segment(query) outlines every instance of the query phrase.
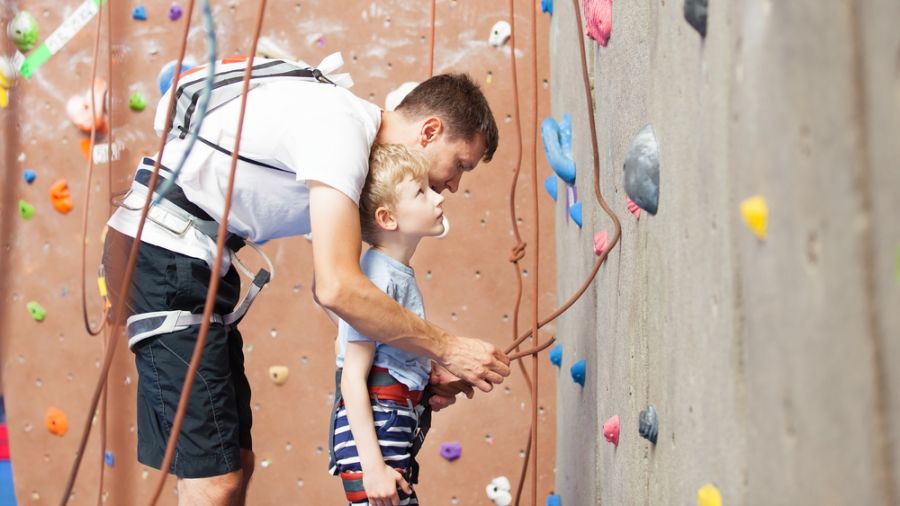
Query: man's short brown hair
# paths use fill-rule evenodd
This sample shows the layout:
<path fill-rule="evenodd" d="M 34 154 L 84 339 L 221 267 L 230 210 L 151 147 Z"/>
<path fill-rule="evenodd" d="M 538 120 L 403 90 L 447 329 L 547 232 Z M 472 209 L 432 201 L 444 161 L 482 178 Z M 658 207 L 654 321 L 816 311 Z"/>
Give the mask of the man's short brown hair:
<path fill-rule="evenodd" d="M 467 74 L 440 74 L 432 77 L 420 84 L 409 93 L 395 109 L 409 119 L 418 119 L 432 115 L 440 118 L 450 139 L 462 139 L 470 141 L 480 134 L 485 142 L 484 161 L 489 162 L 497 148 L 499 134 L 492 112 L 485 97 L 476 83 Z"/>

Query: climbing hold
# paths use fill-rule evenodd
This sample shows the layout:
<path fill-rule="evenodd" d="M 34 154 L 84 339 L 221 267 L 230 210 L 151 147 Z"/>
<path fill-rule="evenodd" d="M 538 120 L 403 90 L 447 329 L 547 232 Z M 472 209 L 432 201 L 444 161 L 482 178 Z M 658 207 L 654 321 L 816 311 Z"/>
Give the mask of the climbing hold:
<path fill-rule="evenodd" d="M 655 444 L 657 443 L 658 427 L 658 420 L 657 413 L 654 407 L 651 404 L 647 409 L 640 412 L 639 419 L 639 432 L 641 436 Z"/>
<path fill-rule="evenodd" d="M 683 10 L 684 16 L 687 22 L 700 33 L 701 36 L 705 37 L 707 24 L 708 0 L 685 0 Z"/>
<path fill-rule="evenodd" d="M 553 0 L 541 0 L 541 8 L 542 12 L 550 14 L 552 17 L 553 13 Z"/>
<path fill-rule="evenodd" d="M 36 177 L 36 173 L 34 170 L 26 169 L 23 173 L 24 180 L 29 184 L 33 183 L 35 181 Z"/>
<path fill-rule="evenodd" d="M 561 122 L 557 123 L 552 117 L 545 118 L 541 127 L 541 133 L 546 157 L 554 172 L 569 185 L 575 184 L 576 170 L 575 163 L 572 157 L 572 129 L 571 118 L 568 113 L 564 113 Z"/>
<path fill-rule="evenodd" d="M 20 51 L 25 52 L 30 51 L 36 43 L 39 37 L 39 28 L 37 20 L 28 11 L 19 11 L 8 24 L 7 29 L 7 33 L 9 37 Z"/>
<path fill-rule="evenodd" d="M 586 375 L 586 362 L 583 358 L 571 366 L 570 371 L 573 380 L 577 383 L 583 387 L 585 383 Z"/>
<path fill-rule="evenodd" d="M 26 307 L 28 311 L 34 320 L 40 322 L 44 320 L 47 313 L 45 309 L 42 305 L 35 301 L 31 301 L 27 303 Z"/>
<path fill-rule="evenodd" d="M 607 441 L 617 446 L 619 441 L 620 429 L 620 419 L 618 415 L 615 415 L 607 420 L 603 425 L 602 430 L 603 434 Z"/>
<path fill-rule="evenodd" d="M 557 367 L 561 367 L 562 360 L 563 354 L 563 350 L 562 345 L 558 343 L 553 347 L 549 353 L 550 362 Z"/>
<path fill-rule="evenodd" d="M 107 88 L 106 82 L 99 78 L 94 81 L 93 88 L 83 95 L 71 97 L 67 103 L 66 107 L 67 113 L 71 121 L 82 131 L 88 133 L 93 129 L 102 130 L 105 128 L 104 114 L 104 100 L 106 96 Z M 94 104 L 95 108 L 92 114 L 92 98 L 91 93 L 93 93 Z"/>
<path fill-rule="evenodd" d="M 263 469 L 267 468 L 271 466 L 273 462 L 272 459 L 264 459 L 260 464 Z"/>
<path fill-rule="evenodd" d="M 601 256 L 607 247 L 608 237 L 608 233 L 605 229 L 597 232 L 594 236 L 594 251 L 596 256 Z"/>
<path fill-rule="evenodd" d="M 449 442 L 447 443 L 442 443 L 440 449 L 440 453 L 443 458 L 451 462 L 456 460 L 460 458 L 462 449 L 461 443 L 455 442 Z"/>
<path fill-rule="evenodd" d="M 45 425 L 49 432 L 58 436 L 64 436 L 68 429 L 68 422 L 66 414 L 61 410 L 52 406 L 49 407 L 45 416 Z"/>
<path fill-rule="evenodd" d="M 18 73 L 16 67 L 10 59 L 6 57 L 0 56 L 0 108 L 6 108 L 8 105 L 9 97 L 8 90 L 14 86 L 15 84 Z"/>
<path fill-rule="evenodd" d="M 268 371 L 271 380 L 277 385 L 283 385 L 287 381 L 288 377 L 288 367 L 281 365 L 276 365 L 270 367 Z"/>
<path fill-rule="evenodd" d="M 489 39 L 490 44 L 495 47 L 500 47 L 506 44 L 511 35 L 511 25 L 506 21 L 500 20 L 493 25 Z"/>
<path fill-rule="evenodd" d="M 549 494 L 546 500 L 546 506 L 562 506 L 561 496 L 552 493 L 550 494 Z"/>
<path fill-rule="evenodd" d="M 157 77 L 157 82 L 161 95 L 165 94 L 171 86 L 174 78 L 175 68 L 178 60 L 172 60 L 164 65 Z M 197 66 L 193 62 L 183 61 L 181 68 L 181 72 L 182 74 L 188 70 Z"/>
<path fill-rule="evenodd" d="M 115 463 L 115 458 L 114 454 L 110 451 L 106 451 L 104 454 L 104 460 L 105 464 L 109 467 L 114 467 Z"/>
<path fill-rule="evenodd" d="M 647 124 L 637 135 L 632 142 L 624 164 L 625 176 L 625 190 L 627 195 L 638 206 L 653 215 L 657 214 L 659 195 L 659 161 L 658 144 L 652 126 Z"/>
<path fill-rule="evenodd" d="M 592 39 L 598 42 L 601 46 L 606 47 L 610 39 L 612 28 L 612 0 L 584 0 L 583 5 L 583 10 L 587 25 L 587 35 Z"/>
<path fill-rule="evenodd" d="M 51 186 L 49 193 L 50 198 L 57 211 L 63 214 L 66 214 L 72 210 L 74 206 L 69 189 L 67 181 L 64 179 L 60 179 Z"/>
<path fill-rule="evenodd" d="M 699 489 L 697 493 L 697 506 L 722 506 L 723 502 L 720 492 L 713 484 L 709 483 Z"/>
<path fill-rule="evenodd" d="M 169 7 L 168 16 L 171 21 L 175 21 L 181 18 L 183 11 L 181 7 L 178 4 L 174 3 Z"/>
<path fill-rule="evenodd" d="M 139 5 L 132 10 L 132 16 L 134 20 L 143 21 L 147 21 L 147 13 L 145 5 Z"/>
<path fill-rule="evenodd" d="M 385 110 L 389 111 L 393 111 L 413 89 L 417 87 L 419 83 L 412 81 L 405 82 L 392 91 L 387 94 L 385 101 Z"/>
<path fill-rule="evenodd" d="M 639 206 L 632 201 L 631 198 L 626 195 L 626 203 L 628 211 L 635 216 L 636 219 L 640 219 L 640 214 L 641 210 Z"/>
<path fill-rule="evenodd" d="M 32 218 L 35 214 L 35 209 L 33 205 L 28 202 L 24 200 L 19 200 L 18 206 L 20 215 L 23 219 L 28 220 Z"/>
<path fill-rule="evenodd" d="M 558 196 L 558 183 L 556 175 L 551 175 L 546 178 L 544 182 L 544 186 L 549 195 L 556 201 Z"/>
<path fill-rule="evenodd" d="M 582 226 L 582 207 L 583 207 L 581 202 L 577 202 L 569 206 L 569 215 L 577 225 L 580 229 Z"/>
<path fill-rule="evenodd" d="M 767 232 L 768 210 L 766 199 L 760 195 L 756 195 L 741 202 L 740 207 L 740 211 L 746 224 L 754 233 L 760 239 L 765 239 Z"/>
<path fill-rule="evenodd" d="M 143 111 L 146 107 L 146 100 L 142 93 L 136 91 L 129 97 L 129 107 L 133 110 L 138 112 Z"/>
<path fill-rule="evenodd" d="M 501 476 L 494 479 L 491 483 L 486 486 L 486 493 L 489 499 L 497 506 L 507 506 L 512 503 L 511 484 L 507 477 Z"/>

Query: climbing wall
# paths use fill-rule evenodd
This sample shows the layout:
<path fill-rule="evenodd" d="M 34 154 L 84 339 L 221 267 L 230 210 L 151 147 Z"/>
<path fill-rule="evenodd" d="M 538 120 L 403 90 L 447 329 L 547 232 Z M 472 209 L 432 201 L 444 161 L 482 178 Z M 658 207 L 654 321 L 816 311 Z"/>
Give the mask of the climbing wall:
<path fill-rule="evenodd" d="M 104 351 L 104 336 L 88 336 L 81 315 L 81 225 L 88 198 L 86 274 L 88 321 L 96 327 L 104 309 L 95 284 L 110 191 L 125 191 L 139 159 L 156 151 L 158 140 L 152 130 L 153 108 L 160 95 L 155 79 L 161 68 L 176 56 L 184 19 L 169 20 L 170 1 L 154 0 L 143 3 L 146 21 L 132 18 L 139 2 L 113 2 L 111 35 L 102 29 L 98 76 L 111 84 L 113 109 L 106 117 L 114 126 L 112 138 L 117 154 L 111 170 L 99 164 L 89 186 L 83 144 L 87 135 L 77 130 L 65 112 L 67 101 L 90 90 L 92 53 L 97 29 L 96 17 L 29 79 L 9 89 L 9 107 L 0 111 L 3 136 L 0 149 L 5 178 L 0 194 L 0 361 L 16 493 L 21 504 L 57 504 L 89 414 L 87 408 Z M 501 144 L 493 162 L 464 177 L 460 191 L 444 204 L 452 229 L 447 239 L 424 241 L 413 263 L 431 320 L 453 333 L 486 339 L 502 347 L 512 340 L 516 272 L 507 259 L 514 244 L 508 202 L 517 150 L 509 44 L 493 47 L 488 41 L 494 22 L 509 19 L 506 1 L 470 2 L 443 0 L 437 2 L 435 72 L 466 71 L 482 85 L 500 126 Z M 265 250 L 276 263 L 276 275 L 242 325 L 248 377 L 253 388 L 254 436 L 257 466 L 249 494 L 249 504 L 341 504 L 340 480 L 327 476 L 326 433 L 333 386 L 333 328 L 311 298 L 311 246 L 304 237 L 267 243 Z M 421 80 L 427 72 L 430 2 L 340 2 L 310 1 L 269 1 L 262 35 L 272 44 L 313 64 L 335 51 L 342 51 L 358 95 L 383 105 L 386 94 L 404 81 Z M 517 366 L 512 377 L 490 395 L 480 394 L 438 415 L 423 451 L 420 496 L 429 504 L 489 504 L 484 487 L 495 477 L 506 476 L 516 485 L 529 431 L 530 393 Z M 100 452 L 101 416 L 92 417 L 93 432 L 70 504 L 145 504 L 159 473 L 136 463 L 135 400 L 136 376 L 131 356 L 121 341 L 108 381 L 107 457 Z M 540 312 L 545 315 L 555 306 L 554 225 L 550 199 L 540 196 L 541 251 L 537 253 L 529 240 L 536 219 L 530 205 L 531 124 L 549 112 L 548 17 L 538 17 L 537 87 L 533 87 L 529 13 L 532 2 L 517 1 L 519 90 L 524 101 L 537 93 L 538 110 L 523 105 L 524 160 L 516 201 L 522 234 L 529 243 L 522 265 L 529 287 L 534 255 L 539 254 Z M 541 498 L 553 489 L 555 430 L 555 374 L 545 362 L 539 381 L 538 488 Z M 213 1 L 220 55 L 239 54 L 248 51 L 257 2 Z M 4 27 L 17 8 L 31 12 L 40 26 L 39 44 L 77 10 L 80 1 L 25 0 L 0 10 Z M 59 214 L 47 196 L 52 184 L 65 177 L 75 209 Z M 194 61 L 203 61 L 205 47 L 196 12 L 187 53 Z M 450 463 L 438 455 L 443 442 L 461 442 L 462 458 Z M 269 378 L 270 366 L 287 366 L 289 379 L 280 387 Z M 138 92 L 149 105 L 142 113 L 129 109 L 129 99 Z M 174 480 L 169 481 L 159 504 L 175 504 Z M 519 329 L 529 326 L 527 311 L 534 297 L 526 291 Z M 106 71 L 106 40 L 112 36 L 113 76 Z M 33 301 L 45 310 L 43 321 L 35 321 L 26 304 Z M 20 198 L 35 207 L 27 220 L 17 210 Z M 538 150 L 539 182 L 551 173 Z M 4 37 L 3 55 L 11 56 L 16 48 Z M 49 428 L 44 424 L 50 408 L 58 410 Z M 24 175 L 29 169 L 37 176 L 29 184 Z M 98 138 L 98 146 L 111 141 L 109 135 Z M 555 333 L 551 324 L 542 338 Z"/>
<path fill-rule="evenodd" d="M 900 220 L 896 219 L 900 190 L 900 33 L 896 29 L 898 2 L 710 1 L 705 39 L 684 17 L 684 0 L 617 2 L 605 13 L 606 2 L 589 1 L 588 18 L 612 29 L 606 45 L 584 38 L 595 106 L 603 194 L 623 223 L 622 237 L 586 295 L 558 324 L 562 358 L 557 387 L 557 488 L 563 504 L 900 505 L 900 428 L 900 377 L 895 366 L 900 356 Z M 583 282 L 594 260 L 593 234 L 614 228 L 592 196 L 590 135 L 578 48 L 584 29 L 576 23 L 572 2 L 556 0 L 549 33 L 553 116 L 571 113 L 577 189 L 584 204 L 584 229 L 572 225 L 562 199 L 556 204 L 557 252 L 557 299 L 562 301 Z M 633 141 L 650 124 L 658 152 L 658 211 L 634 216 L 626 206 L 626 165 L 648 167 L 628 158 Z M 658 417 L 656 445 L 639 435 L 639 414 L 652 405 Z M 601 426 L 615 415 L 621 420 L 618 447 L 601 436 Z M 583 388 L 570 379 L 570 367 L 585 359 L 586 379 Z M 651 154 L 653 142 L 641 144 Z"/>

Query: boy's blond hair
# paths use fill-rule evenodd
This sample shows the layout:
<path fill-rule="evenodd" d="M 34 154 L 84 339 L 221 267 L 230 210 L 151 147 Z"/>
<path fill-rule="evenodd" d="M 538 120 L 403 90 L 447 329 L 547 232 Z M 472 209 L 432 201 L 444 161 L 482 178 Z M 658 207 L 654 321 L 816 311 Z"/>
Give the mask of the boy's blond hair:
<path fill-rule="evenodd" d="M 375 220 L 375 212 L 380 207 L 385 207 L 393 211 L 397 201 L 397 188 L 408 176 L 414 180 L 427 182 L 429 164 L 422 154 L 399 144 L 378 144 L 373 146 L 370 156 L 368 174 L 360 196 L 359 209 L 362 239 L 372 245 L 377 245 L 378 235 L 381 230 Z"/>

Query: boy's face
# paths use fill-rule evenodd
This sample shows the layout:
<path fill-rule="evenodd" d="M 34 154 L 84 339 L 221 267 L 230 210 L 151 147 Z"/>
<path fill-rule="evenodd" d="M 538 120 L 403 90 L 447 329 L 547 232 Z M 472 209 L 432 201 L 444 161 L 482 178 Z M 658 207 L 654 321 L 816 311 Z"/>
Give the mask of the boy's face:
<path fill-rule="evenodd" d="M 393 213 L 397 226 L 397 230 L 405 235 L 420 237 L 440 235 L 444 231 L 442 206 L 444 197 L 430 188 L 426 180 L 416 180 L 409 176 L 397 186 L 397 196 L 395 208 Z"/>
<path fill-rule="evenodd" d="M 463 174 L 474 169 L 481 160 L 485 151 L 485 144 L 481 135 L 476 135 L 472 140 L 456 139 L 450 141 L 446 135 L 440 135 L 438 139 L 424 147 L 423 153 L 430 163 L 429 178 L 429 183 L 434 192 L 441 193 L 446 189 L 453 193 L 457 191 Z"/>

